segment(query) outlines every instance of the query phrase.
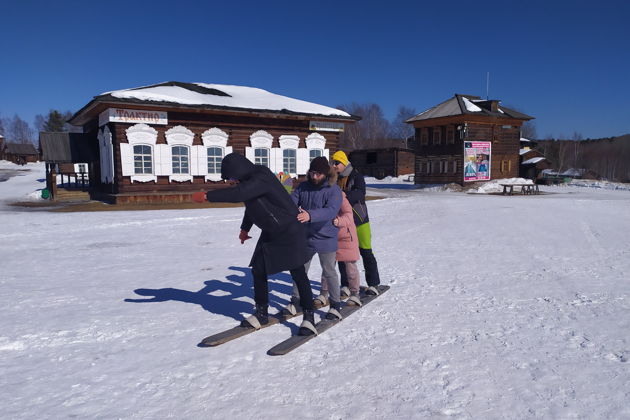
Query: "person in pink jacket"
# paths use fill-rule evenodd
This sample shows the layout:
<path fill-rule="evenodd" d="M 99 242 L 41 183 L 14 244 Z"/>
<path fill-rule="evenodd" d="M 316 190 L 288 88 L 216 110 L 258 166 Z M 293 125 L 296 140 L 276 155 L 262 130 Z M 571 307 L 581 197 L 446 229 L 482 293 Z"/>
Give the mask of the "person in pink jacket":
<path fill-rule="evenodd" d="M 338 249 L 336 253 L 336 260 L 345 263 L 346 273 L 351 294 L 347 302 L 348 305 L 356 305 L 361 306 L 361 302 L 359 296 L 360 280 L 360 276 L 357 264 L 360 256 L 357 233 L 352 211 L 352 207 L 346 197 L 344 192 L 341 207 L 337 217 L 331 222 L 339 228 L 338 237 Z M 322 278 L 322 294 L 315 299 L 321 304 L 325 304 L 328 296 L 328 283 Z"/>

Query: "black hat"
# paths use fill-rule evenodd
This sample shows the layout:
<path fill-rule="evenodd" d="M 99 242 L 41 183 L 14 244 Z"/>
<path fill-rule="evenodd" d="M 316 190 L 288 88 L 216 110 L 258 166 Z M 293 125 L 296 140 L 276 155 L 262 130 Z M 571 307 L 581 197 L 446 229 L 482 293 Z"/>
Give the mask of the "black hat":
<path fill-rule="evenodd" d="M 328 174 L 330 170 L 330 166 L 328 161 L 326 157 L 322 156 L 320 156 L 313 159 L 310 164 L 309 171 L 315 171 L 326 175 Z"/>

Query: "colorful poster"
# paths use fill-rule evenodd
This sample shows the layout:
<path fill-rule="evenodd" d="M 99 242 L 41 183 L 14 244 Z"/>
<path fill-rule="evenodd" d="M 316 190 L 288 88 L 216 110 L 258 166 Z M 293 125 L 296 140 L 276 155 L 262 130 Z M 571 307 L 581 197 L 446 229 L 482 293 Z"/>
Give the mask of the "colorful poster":
<path fill-rule="evenodd" d="M 464 141 L 464 181 L 466 182 L 490 180 L 491 144 L 491 142 L 483 141 Z"/>

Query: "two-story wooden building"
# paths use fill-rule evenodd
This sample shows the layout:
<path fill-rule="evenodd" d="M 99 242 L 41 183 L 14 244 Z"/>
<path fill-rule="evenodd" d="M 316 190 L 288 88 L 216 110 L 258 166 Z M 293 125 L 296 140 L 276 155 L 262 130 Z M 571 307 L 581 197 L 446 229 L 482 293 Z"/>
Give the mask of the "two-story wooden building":
<path fill-rule="evenodd" d="M 359 118 L 337 109 L 279 95 L 260 89 L 240 86 L 196 83 L 167 82 L 150 86 L 109 92 L 97 96 L 74 115 L 68 122 L 83 132 L 85 141 L 95 143 L 98 151 L 98 160 L 90 163 L 90 188 L 95 197 L 113 202 L 177 202 L 188 201 L 192 192 L 225 186 L 220 177 L 222 158 L 228 153 L 239 152 L 255 163 L 267 166 L 275 173 L 282 172 L 296 178 L 306 174 L 311 160 L 317 156 L 328 156 L 338 148 L 339 137 L 346 124 L 353 123 Z"/>
<path fill-rule="evenodd" d="M 407 120 L 415 129 L 416 156 L 415 175 L 415 183 L 420 184 L 464 183 L 483 181 L 494 179 L 518 177 L 519 171 L 520 130 L 523 123 L 534 118 L 533 117 L 499 105 L 500 100 L 484 100 L 477 96 L 456 94 L 453 98 L 439 104 Z"/>

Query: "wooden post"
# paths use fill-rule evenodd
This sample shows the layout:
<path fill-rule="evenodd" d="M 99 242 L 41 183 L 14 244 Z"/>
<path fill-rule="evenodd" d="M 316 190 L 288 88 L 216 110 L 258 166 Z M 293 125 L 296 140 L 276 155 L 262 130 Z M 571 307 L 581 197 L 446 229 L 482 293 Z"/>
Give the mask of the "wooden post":
<path fill-rule="evenodd" d="M 57 192 L 56 173 L 55 168 L 55 164 L 51 164 L 51 169 L 50 173 L 51 185 L 50 191 L 51 197 L 54 200 L 56 198 Z"/>

